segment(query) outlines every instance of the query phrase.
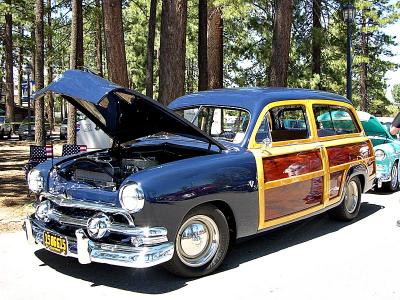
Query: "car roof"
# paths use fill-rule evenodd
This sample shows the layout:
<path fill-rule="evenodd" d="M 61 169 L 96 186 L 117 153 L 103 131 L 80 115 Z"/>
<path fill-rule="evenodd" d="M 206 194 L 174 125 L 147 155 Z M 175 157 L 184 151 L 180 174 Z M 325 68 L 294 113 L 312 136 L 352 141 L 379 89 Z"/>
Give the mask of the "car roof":
<path fill-rule="evenodd" d="M 246 88 L 235 88 L 211 90 L 199 92 L 183 96 L 170 103 L 169 108 L 174 109 L 185 107 L 200 105 L 214 105 L 243 108 L 253 113 L 259 112 L 264 107 L 268 104 L 276 101 L 305 99 L 332 100 L 343 102 L 350 104 L 352 103 L 344 97 L 335 94 L 322 91 L 314 90 L 290 88 L 271 88 L 250 87 Z"/>

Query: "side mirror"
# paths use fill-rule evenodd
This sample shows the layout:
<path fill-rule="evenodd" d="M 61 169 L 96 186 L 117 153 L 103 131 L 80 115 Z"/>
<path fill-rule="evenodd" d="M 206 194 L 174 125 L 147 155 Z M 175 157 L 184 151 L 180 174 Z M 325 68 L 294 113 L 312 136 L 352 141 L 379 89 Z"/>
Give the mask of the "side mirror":
<path fill-rule="evenodd" d="M 263 150 L 267 150 L 267 149 L 271 148 L 272 144 L 272 142 L 271 138 L 265 138 L 264 140 L 263 138 L 262 145 Z"/>

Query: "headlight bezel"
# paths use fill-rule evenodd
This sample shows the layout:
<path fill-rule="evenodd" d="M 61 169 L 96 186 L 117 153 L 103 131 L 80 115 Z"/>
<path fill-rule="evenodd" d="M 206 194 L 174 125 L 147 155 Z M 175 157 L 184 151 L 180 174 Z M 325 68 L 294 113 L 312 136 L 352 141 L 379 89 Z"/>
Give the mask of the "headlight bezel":
<path fill-rule="evenodd" d="M 122 208 L 126 210 L 130 213 L 136 213 L 142 210 L 144 206 L 145 200 L 144 192 L 140 185 L 141 184 L 139 184 L 135 182 L 130 182 L 125 185 L 120 189 L 119 196 L 119 201 L 121 205 Z"/>
<path fill-rule="evenodd" d="M 44 178 L 40 171 L 39 170 L 35 168 L 28 172 L 27 181 L 29 189 L 30 190 L 34 193 L 40 193 L 44 188 Z"/>
<path fill-rule="evenodd" d="M 385 159 L 386 158 L 386 154 L 384 150 L 380 149 L 376 149 L 378 150 L 375 150 L 375 158 L 377 161 L 381 161 Z"/>

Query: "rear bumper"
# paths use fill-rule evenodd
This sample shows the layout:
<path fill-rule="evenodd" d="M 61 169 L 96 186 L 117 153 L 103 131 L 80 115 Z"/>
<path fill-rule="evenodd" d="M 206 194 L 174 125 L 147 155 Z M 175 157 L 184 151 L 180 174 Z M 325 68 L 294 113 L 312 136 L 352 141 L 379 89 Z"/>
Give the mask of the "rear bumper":
<path fill-rule="evenodd" d="M 77 258 L 81 264 L 87 264 L 93 262 L 136 268 L 145 268 L 160 264 L 171 259 L 174 252 L 174 247 L 172 242 L 167 242 L 156 245 L 135 247 L 131 246 L 108 244 L 95 242 L 88 238 L 88 237 L 83 229 L 77 229 L 75 232 L 75 238 L 63 236 L 67 241 L 67 256 Z M 38 244 L 44 247 L 43 236 L 45 230 L 59 236 L 60 234 L 51 229 L 45 227 L 32 217 L 27 217 L 24 223 L 24 227 L 27 239 L 30 244 Z"/>

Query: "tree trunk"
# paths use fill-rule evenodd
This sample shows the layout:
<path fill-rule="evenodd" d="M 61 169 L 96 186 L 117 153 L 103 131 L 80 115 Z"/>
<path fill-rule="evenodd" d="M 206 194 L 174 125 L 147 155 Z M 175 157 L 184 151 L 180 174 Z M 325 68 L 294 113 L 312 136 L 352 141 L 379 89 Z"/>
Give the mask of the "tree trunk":
<path fill-rule="evenodd" d="M 24 53 L 23 42 L 22 40 L 24 35 L 24 31 L 22 26 L 19 26 L 20 43 L 18 49 L 18 104 L 21 108 L 22 106 L 22 90 L 23 72 L 23 63 Z"/>
<path fill-rule="evenodd" d="M 126 57 L 124 40 L 124 36 L 122 18 L 122 5 L 121 0 L 103 0 L 104 23 L 105 39 L 107 58 L 108 75 L 111 81 L 124 87 L 129 87 Z"/>
<path fill-rule="evenodd" d="M 52 26 L 51 11 L 52 7 L 51 4 L 51 0 L 47 0 L 47 10 L 48 8 L 47 20 L 49 31 L 47 39 L 47 84 L 50 84 L 53 80 L 53 56 L 54 58 L 52 39 L 52 32 L 51 28 Z M 48 93 L 47 100 L 47 114 L 50 126 L 51 131 L 54 130 L 54 98 L 53 93 Z"/>
<path fill-rule="evenodd" d="M 83 46 L 83 23 L 82 4 L 82 0 L 72 0 L 72 12 L 71 35 L 70 64 L 70 69 L 76 69 L 84 65 Z M 76 144 L 76 108 L 72 104 L 68 103 L 68 111 L 67 134 L 67 140 L 68 144 Z"/>
<path fill-rule="evenodd" d="M 5 79 L 6 99 L 5 104 L 6 112 L 6 116 L 9 121 L 12 122 L 14 121 L 14 88 L 13 65 L 13 55 L 12 51 L 13 47 L 12 32 L 12 15 L 8 12 L 5 16 L 5 26 L 4 39 L 5 61 Z M 11 0 L 7 0 L 6 3 L 11 6 Z"/>
<path fill-rule="evenodd" d="M 162 6 L 162 8 L 160 42 L 160 76 L 159 80 L 160 84 L 159 99 L 164 105 L 168 105 L 171 101 L 184 94 L 185 90 L 185 66 L 186 44 L 187 5 L 187 0 L 164 0 Z"/>
<path fill-rule="evenodd" d="M 35 32 L 36 44 L 35 51 L 36 55 L 35 76 L 35 84 L 36 92 L 44 87 L 44 9 L 43 0 L 36 0 L 35 13 Z M 35 101 L 35 143 L 44 147 L 46 138 L 45 134 L 44 105 L 44 101 L 43 97 Z"/>
<path fill-rule="evenodd" d="M 102 8 L 100 2 L 100 0 L 95 0 L 96 12 L 96 35 L 95 39 L 96 57 L 96 61 L 97 71 L 102 78 L 103 76 L 103 51 L 102 30 L 102 23 L 103 17 Z"/>
<path fill-rule="evenodd" d="M 313 18 L 312 41 L 312 75 L 319 75 L 321 81 L 321 46 L 322 37 L 321 14 L 321 10 L 322 0 L 313 0 Z M 321 89 L 323 88 L 320 80 L 317 88 Z"/>
<path fill-rule="evenodd" d="M 153 94 L 154 76 L 153 74 L 154 70 L 154 46 L 155 40 L 156 20 L 156 16 L 157 0 L 151 0 L 150 7 L 150 12 L 148 28 L 147 46 L 147 50 L 146 73 L 146 95 L 151 98 L 153 98 Z"/>
<path fill-rule="evenodd" d="M 207 57 L 208 63 L 208 85 L 210 89 L 217 89 L 223 87 L 223 28 L 222 11 L 221 7 L 210 8 L 208 15 L 208 39 L 207 44 L 208 53 Z"/>
<path fill-rule="evenodd" d="M 360 110 L 363 111 L 368 111 L 368 104 L 367 81 L 367 62 L 364 60 L 368 59 L 368 55 L 367 32 L 367 24 L 365 15 L 363 10 L 362 15 L 361 40 L 361 42 L 362 61 L 360 65 L 360 96 L 361 100 L 360 105 Z"/>
<path fill-rule="evenodd" d="M 208 90 L 208 71 L 207 48 L 207 0 L 199 0 L 198 9 L 199 26 L 198 33 L 198 68 L 199 72 L 198 85 L 198 90 Z"/>
<path fill-rule="evenodd" d="M 292 0 L 280 0 L 276 2 L 275 15 L 271 55 L 269 83 L 271 87 L 283 87 L 287 86 L 289 57 L 291 34 L 291 30 L 293 14 L 293 4 Z"/>

